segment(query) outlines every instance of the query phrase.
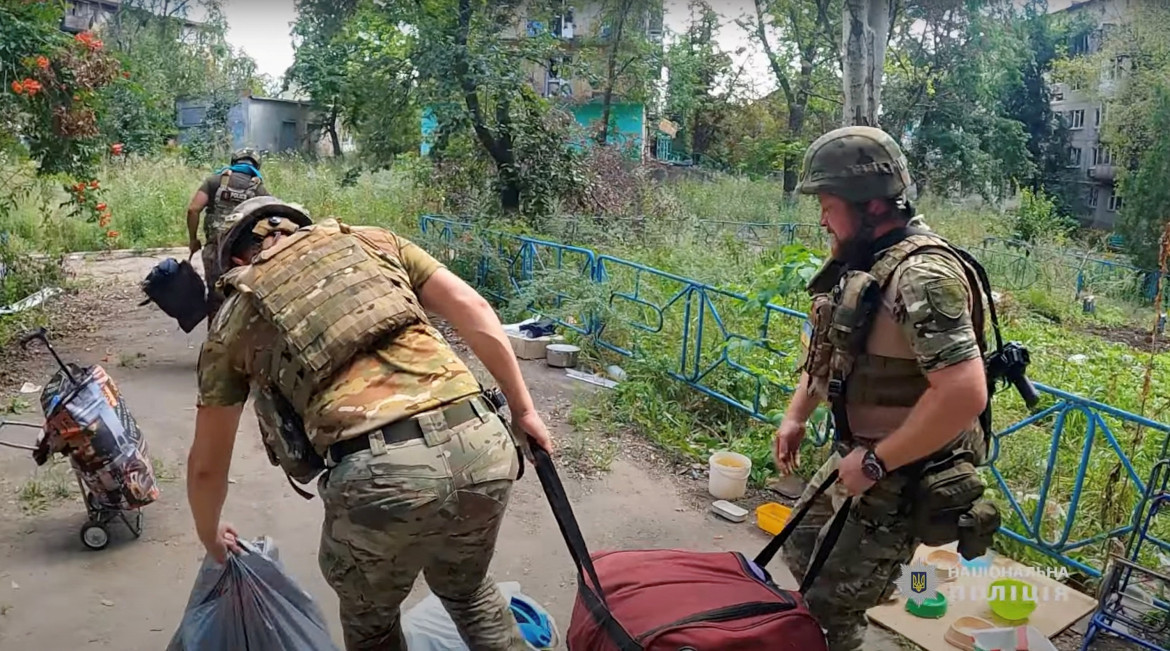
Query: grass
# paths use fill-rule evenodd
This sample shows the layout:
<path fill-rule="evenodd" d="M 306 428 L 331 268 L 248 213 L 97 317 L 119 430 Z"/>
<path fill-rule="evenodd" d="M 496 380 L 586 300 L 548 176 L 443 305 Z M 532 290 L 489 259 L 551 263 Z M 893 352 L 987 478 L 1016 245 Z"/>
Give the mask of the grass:
<path fill-rule="evenodd" d="M 776 183 L 724 178 L 709 182 L 682 181 L 657 189 L 669 195 L 667 214 L 618 218 L 558 215 L 538 233 L 522 226 L 477 220 L 477 229 L 447 242 L 418 233 L 417 217 L 429 211 L 425 196 L 406 168 L 364 174 L 348 184 L 344 165 L 273 158 L 264 163 L 265 180 L 273 194 L 304 204 L 314 216 L 389 227 L 415 239 L 466 279 L 479 278 L 506 320 L 520 320 L 529 305 L 582 325 L 594 317 L 605 324 L 601 341 L 636 354 L 628 358 L 571 333 L 569 339 L 584 346 L 583 364 L 599 369 L 618 363 L 628 374 L 615 390 L 575 407 L 569 417 L 576 432 L 566 452 L 584 465 L 606 467 L 617 450 L 616 434 L 633 430 L 683 459 L 703 462 L 714 449 L 733 449 L 753 458 L 752 483 L 760 486 L 774 473 L 770 453 L 774 419 L 783 411 L 793 382 L 799 320 L 773 312 L 764 332 L 765 302 L 805 311 L 804 281 L 819 263 L 825 243 L 813 201 L 785 202 Z M 1137 298 L 1133 281 L 1115 268 L 1091 261 L 1117 259 L 1088 243 L 1050 237 L 1024 250 L 1007 242 L 1013 233 L 1011 212 L 927 199 L 919 207 L 933 228 L 972 251 L 987 266 L 996 292 L 1006 339 L 1023 342 L 1032 354 L 1031 379 L 1160 422 L 1170 407 L 1170 357 L 1131 347 L 1154 326 L 1154 310 Z M 1059 540 L 1076 486 L 1076 470 L 1084 459 L 1087 471 L 1069 541 L 1126 524 L 1138 494 L 1098 425 L 1090 438 L 1084 413 L 1069 411 L 1062 437 L 1054 442 L 1052 421 L 1024 428 L 1003 439 L 996 466 L 1028 515 L 1038 506 L 1043 477 L 1050 464 L 1058 469 L 1048 491 L 1043 538 Z M 182 246 L 186 241 L 183 213 L 188 199 L 209 169 L 193 169 L 173 158 L 108 168 L 102 177 L 120 247 Z M 54 190 L 47 188 L 0 223 L 19 250 L 63 251 L 104 247 L 104 230 L 43 209 Z M 1165 437 L 1106 415 L 1103 419 L 1143 480 L 1164 453 Z M 580 275 L 588 257 L 537 246 L 525 250 L 506 233 L 525 233 L 605 254 L 605 285 Z M 742 369 L 720 363 L 701 378 L 702 386 L 759 408 L 758 420 L 673 378 L 703 370 L 725 355 Z M 1028 413 L 1014 391 L 1007 388 L 995 397 L 995 425 L 998 432 Z M 512 263 L 523 252 L 535 274 L 517 290 L 511 283 Z M 1050 565 L 1048 558 L 1003 540 L 999 548 L 1022 561 Z M 988 484 L 1009 528 L 1022 528 L 993 479 Z M 808 477 L 827 451 L 812 446 L 802 454 L 802 474 Z M 1072 555 L 1099 566 L 1107 546 L 1096 543 Z M 1085 313 L 1078 296 L 1078 275 L 1082 293 L 1094 296 L 1096 312 Z M 1143 396 L 1142 382 L 1147 364 L 1152 368 L 1151 392 Z M 709 286 L 700 291 L 666 273 L 696 280 Z M 700 313 L 705 325 L 702 343 L 694 339 Z"/>

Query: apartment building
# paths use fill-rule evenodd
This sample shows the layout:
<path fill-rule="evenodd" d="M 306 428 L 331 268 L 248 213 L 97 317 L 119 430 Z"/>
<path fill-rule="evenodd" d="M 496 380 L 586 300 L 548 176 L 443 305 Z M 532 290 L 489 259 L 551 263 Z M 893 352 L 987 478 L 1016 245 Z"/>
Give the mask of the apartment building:
<path fill-rule="evenodd" d="M 62 31 L 75 34 L 80 32 L 98 30 L 104 25 L 116 18 L 123 5 L 119 0 L 68 0 L 61 26 Z M 186 19 L 177 19 L 182 21 L 184 38 L 190 36 L 201 27 L 200 23 Z"/>
<path fill-rule="evenodd" d="M 1084 226 L 1111 231 L 1124 200 L 1115 187 L 1116 165 L 1113 152 L 1101 138 L 1108 111 L 1100 97 L 1108 97 L 1124 78 L 1128 66 L 1125 60 L 1113 60 L 1104 71 L 1097 92 L 1063 83 L 1053 85 L 1052 110 L 1063 116 L 1070 129 L 1070 165 L 1076 168 L 1079 181 L 1083 188 L 1087 211 L 1080 219 Z M 1103 40 L 1110 30 L 1126 21 L 1130 9 L 1137 0 L 1049 0 L 1049 13 L 1088 17 L 1097 27 L 1091 31 L 1080 35 L 1069 44 L 1069 56 L 1092 54 L 1100 50 Z"/>

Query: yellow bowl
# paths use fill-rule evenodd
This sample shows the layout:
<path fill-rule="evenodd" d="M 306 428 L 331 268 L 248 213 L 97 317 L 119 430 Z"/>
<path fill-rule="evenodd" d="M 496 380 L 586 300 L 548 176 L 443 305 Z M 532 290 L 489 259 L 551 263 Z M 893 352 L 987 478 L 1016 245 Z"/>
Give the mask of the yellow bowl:
<path fill-rule="evenodd" d="M 1027 582 L 1016 579 L 1005 578 L 995 581 L 989 586 L 988 603 L 993 613 L 1004 620 L 1014 623 L 1025 622 L 1038 605 L 1035 599 L 1036 590 L 1034 586 Z M 1002 594 L 1002 598 L 994 598 L 998 593 Z"/>
<path fill-rule="evenodd" d="M 756 508 L 757 526 L 764 531 L 772 535 L 777 535 L 783 528 L 787 520 L 791 514 L 791 508 L 777 503 L 765 503 Z"/>

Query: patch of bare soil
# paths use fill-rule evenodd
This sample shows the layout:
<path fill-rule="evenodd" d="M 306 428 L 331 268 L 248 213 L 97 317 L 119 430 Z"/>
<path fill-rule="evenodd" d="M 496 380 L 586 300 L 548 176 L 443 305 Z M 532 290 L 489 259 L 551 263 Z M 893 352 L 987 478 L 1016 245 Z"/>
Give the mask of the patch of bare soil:
<path fill-rule="evenodd" d="M 138 299 L 142 292 L 136 287 L 118 283 L 98 283 L 91 282 L 73 283 L 65 292 L 52 298 L 18 322 L 26 325 L 19 332 L 35 329 L 38 315 L 44 323 L 51 343 L 57 344 L 67 341 L 77 346 L 96 340 L 110 323 L 116 322 L 119 314 L 124 314 L 127 306 Z M 39 382 L 26 377 L 26 371 L 30 362 L 39 357 L 48 354 L 41 345 L 34 344 L 24 349 L 15 339 L 0 348 L 0 393 L 9 391 L 28 381 Z"/>
<path fill-rule="evenodd" d="M 1110 326 L 1091 324 L 1082 327 L 1084 332 L 1097 336 L 1110 342 L 1123 344 L 1144 352 L 1165 352 L 1170 349 L 1170 338 L 1163 335 L 1154 340 L 1150 330 L 1131 326 Z"/>

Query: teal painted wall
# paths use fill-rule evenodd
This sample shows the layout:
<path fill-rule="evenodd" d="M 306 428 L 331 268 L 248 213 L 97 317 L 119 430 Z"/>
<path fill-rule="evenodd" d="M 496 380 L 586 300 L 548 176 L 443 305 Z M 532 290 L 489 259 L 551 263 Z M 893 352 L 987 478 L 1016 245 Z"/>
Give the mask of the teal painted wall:
<path fill-rule="evenodd" d="M 630 155 L 640 157 L 642 150 L 645 125 L 645 106 L 640 103 L 611 103 L 610 118 L 611 130 L 609 134 L 610 142 L 630 149 Z M 591 102 L 591 103 L 575 105 L 569 107 L 577 122 L 590 130 L 590 137 L 599 130 L 603 112 L 602 102 Z"/>
<path fill-rule="evenodd" d="M 644 105 L 639 103 L 613 103 L 611 106 L 609 142 L 624 148 L 628 156 L 640 159 L 643 147 L 646 117 Z M 589 133 L 571 145 L 579 149 L 592 142 L 602 117 L 602 105 L 599 101 L 590 103 L 573 105 L 566 107 L 574 116 L 578 124 L 588 129 Z M 420 125 L 421 135 L 420 154 L 426 156 L 431 148 L 433 135 L 439 125 L 433 107 L 424 107 Z"/>

